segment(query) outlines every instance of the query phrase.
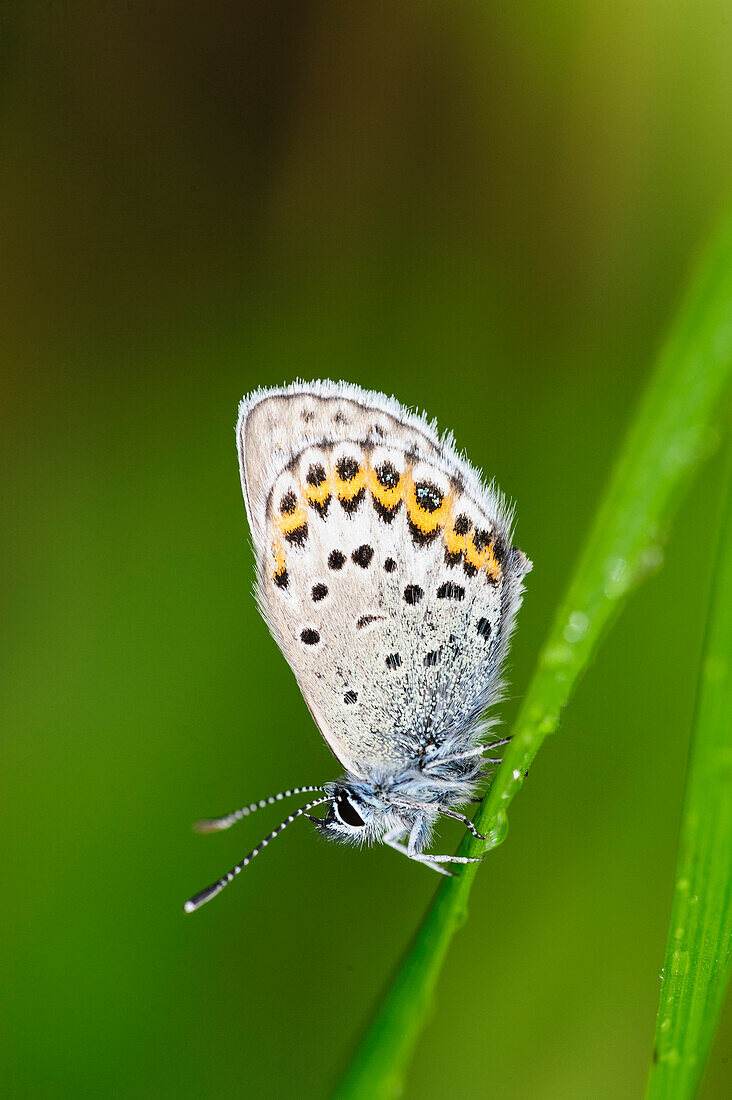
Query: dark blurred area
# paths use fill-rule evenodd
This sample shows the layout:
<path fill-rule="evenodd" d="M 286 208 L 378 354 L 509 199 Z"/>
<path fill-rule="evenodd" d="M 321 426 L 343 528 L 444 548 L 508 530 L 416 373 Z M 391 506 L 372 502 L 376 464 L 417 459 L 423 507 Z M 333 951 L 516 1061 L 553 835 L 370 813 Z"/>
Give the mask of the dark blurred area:
<path fill-rule="evenodd" d="M 277 822 L 265 812 L 221 837 L 194 837 L 189 822 L 338 771 L 250 597 L 252 570 L 232 435 L 238 398 L 249 389 L 302 377 L 343 377 L 425 408 L 518 503 L 518 541 L 535 562 L 512 653 L 510 721 L 694 255 L 727 198 L 732 162 L 732 21 L 728 3 L 396 3 L 93 4 L 7 4 L 0 15 L 2 460 L 6 471 L 0 764 L 5 942 L 0 1059 L 8 1096 L 329 1096 L 369 1013 L 436 887 L 429 873 L 381 850 L 360 854 L 323 845 L 308 826 L 294 827 L 219 899 L 193 918 L 182 917 L 181 902 L 241 857 Z M 708 580 L 719 462 L 712 458 L 679 515 L 662 569 L 638 595 L 607 641 L 513 808 L 509 840 L 486 861 L 441 984 L 438 1008 L 416 1059 L 407 1096 L 614 1099 L 640 1095 L 652 1043 Z M 703 1097 L 730 1096 L 730 1013 L 714 1052 Z"/>

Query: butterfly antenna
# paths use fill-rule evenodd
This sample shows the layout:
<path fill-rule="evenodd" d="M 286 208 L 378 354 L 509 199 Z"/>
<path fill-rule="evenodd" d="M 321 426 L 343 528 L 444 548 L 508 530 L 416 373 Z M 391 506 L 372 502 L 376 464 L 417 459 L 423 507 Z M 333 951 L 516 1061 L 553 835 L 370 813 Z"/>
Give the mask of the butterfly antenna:
<path fill-rule="evenodd" d="M 331 800 L 329 795 L 310 802 L 290 815 L 268 835 L 245 857 L 220 879 L 195 895 L 186 902 L 183 908 L 185 913 L 192 913 L 219 893 L 274 839 L 297 818 L 306 814 L 315 807 Z"/>
<path fill-rule="evenodd" d="M 194 828 L 197 832 L 207 833 L 225 830 L 244 818 L 259 810 L 291 796 L 325 790 L 322 786 L 302 786 L 284 791 L 241 808 L 229 814 L 219 818 L 202 820 L 195 823 Z"/>

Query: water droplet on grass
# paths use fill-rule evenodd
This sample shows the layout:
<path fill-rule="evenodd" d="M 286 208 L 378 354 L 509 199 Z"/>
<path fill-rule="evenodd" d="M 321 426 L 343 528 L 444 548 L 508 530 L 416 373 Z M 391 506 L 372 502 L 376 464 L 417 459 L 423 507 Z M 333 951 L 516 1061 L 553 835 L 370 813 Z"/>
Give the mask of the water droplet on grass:
<path fill-rule="evenodd" d="M 605 580 L 604 585 L 604 593 L 607 599 L 614 600 L 623 595 L 629 586 L 631 577 L 627 561 L 620 557 L 614 557 L 606 560 L 604 567 Z"/>
<path fill-rule="evenodd" d="M 582 639 L 586 634 L 589 627 L 589 619 L 587 615 L 584 611 L 578 610 L 572 612 L 569 616 L 568 620 L 563 632 L 564 640 L 572 644 Z"/>

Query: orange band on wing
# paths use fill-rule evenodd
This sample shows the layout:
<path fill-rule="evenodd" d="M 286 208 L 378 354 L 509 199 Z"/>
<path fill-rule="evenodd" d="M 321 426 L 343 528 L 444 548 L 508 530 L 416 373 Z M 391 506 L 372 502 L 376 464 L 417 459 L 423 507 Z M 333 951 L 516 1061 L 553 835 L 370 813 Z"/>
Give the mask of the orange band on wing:
<path fill-rule="evenodd" d="M 307 483 L 305 486 L 305 496 L 308 504 L 321 506 L 325 504 L 331 496 L 332 490 L 330 480 L 326 477 L 318 486 Z"/>
<path fill-rule="evenodd" d="M 451 554 L 462 554 L 467 548 L 469 536 L 469 532 L 461 534 L 456 531 L 453 524 L 445 527 L 444 540 L 447 551 Z"/>
<path fill-rule="evenodd" d="M 390 510 L 396 507 L 402 499 L 405 485 L 405 475 L 401 475 L 396 485 L 390 488 L 384 487 L 379 480 L 376 472 L 373 468 L 369 468 L 368 473 L 368 487 L 374 498 L 385 508 Z"/>
<path fill-rule="evenodd" d="M 404 497 L 409 519 L 416 528 L 425 535 L 433 534 L 444 524 L 451 510 L 452 494 L 444 494 L 440 505 L 435 510 L 431 511 L 421 505 L 417 499 L 415 482 L 411 475 L 406 475 L 406 484 Z"/>
<path fill-rule="evenodd" d="M 365 488 L 366 482 L 366 473 L 363 466 L 359 466 L 357 471 L 354 476 L 348 479 L 342 478 L 335 469 L 332 478 L 334 490 L 340 501 L 351 501 Z"/>
<path fill-rule="evenodd" d="M 495 555 L 493 543 L 491 540 L 481 551 L 476 548 L 473 537 L 471 537 L 468 542 L 465 553 L 467 563 L 477 569 L 486 568 L 487 573 L 492 579 L 497 580 L 501 578 L 501 567 Z"/>
<path fill-rule="evenodd" d="M 286 537 L 296 530 L 307 524 L 307 516 L 305 511 L 302 506 L 298 503 L 294 510 L 291 512 L 278 515 L 276 519 L 277 526 L 280 532 Z"/>
<path fill-rule="evenodd" d="M 272 550 L 273 570 L 272 575 L 275 582 L 281 587 L 286 586 L 287 575 L 286 558 L 282 544 L 276 537 L 272 542 Z"/>

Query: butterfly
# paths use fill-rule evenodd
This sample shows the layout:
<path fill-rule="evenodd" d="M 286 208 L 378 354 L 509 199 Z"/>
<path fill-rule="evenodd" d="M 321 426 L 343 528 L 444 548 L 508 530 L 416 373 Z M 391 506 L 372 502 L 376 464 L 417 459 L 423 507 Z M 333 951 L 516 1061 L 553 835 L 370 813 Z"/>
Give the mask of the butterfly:
<path fill-rule="evenodd" d="M 461 808 L 474 798 L 487 769 L 498 762 L 487 753 L 505 742 L 489 737 L 495 721 L 484 714 L 503 697 L 502 670 L 531 562 L 512 542 L 513 513 L 502 494 L 456 450 L 451 434 L 439 435 L 435 424 L 385 395 L 342 382 L 318 381 L 256 390 L 241 402 L 236 432 L 243 494 L 256 557 L 255 595 L 261 614 L 293 671 L 316 726 L 345 772 L 339 779 L 321 785 L 294 788 L 199 825 L 201 831 L 223 830 L 259 809 L 297 794 L 316 793 L 224 876 L 189 900 L 183 908 L 190 913 L 215 896 L 294 820 L 305 815 L 328 840 L 354 845 L 382 842 L 441 873 L 450 873 L 445 865 L 474 861 L 467 857 L 427 852 L 439 816 L 454 818 L 480 836 Z M 320 805 L 328 806 L 323 817 L 310 812 Z"/>

